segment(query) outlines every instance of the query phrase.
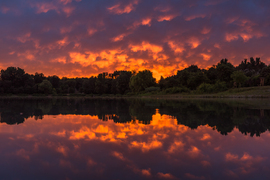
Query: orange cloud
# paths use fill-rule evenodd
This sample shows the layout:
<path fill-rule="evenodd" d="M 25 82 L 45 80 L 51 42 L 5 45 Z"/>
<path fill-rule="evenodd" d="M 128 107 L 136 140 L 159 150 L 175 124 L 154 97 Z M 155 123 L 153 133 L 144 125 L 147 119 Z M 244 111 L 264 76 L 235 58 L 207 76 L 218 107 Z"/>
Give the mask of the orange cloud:
<path fill-rule="evenodd" d="M 201 54 L 204 60 L 207 61 L 211 59 L 211 55 L 210 55 L 203 53 Z"/>
<path fill-rule="evenodd" d="M 146 152 L 150 150 L 156 149 L 162 147 L 162 143 L 159 141 L 155 140 L 148 143 L 144 142 L 139 142 L 135 141 L 131 142 L 131 143 L 130 147 L 133 148 L 138 148 L 142 150 L 142 152 Z"/>
<path fill-rule="evenodd" d="M 163 16 L 159 16 L 158 19 L 159 22 L 164 21 L 170 21 L 176 17 L 178 16 L 176 15 L 161 15 Z"/>
<path fill-rule="evenodd" d="M 141 25 L 145 26 L 149 26 L 150 28 L 152 19 L 151 17 L 145 17 L 147 18 L 143 18 L 139 20 L 134 22 L 131 27 L 130 25 L 127 29 L 128 30 L 132 29 L 133 30 L 137 28 L 137 27 Z"/>
<path fill-rule="evenodd" d="M 146 19 L 143 19 L 141 23 L 142 25 L 146 25 L 151 26 L 151 20 L 153 19 L 149 18 L 144 18 Z"/>
<path fill-rule="evenodd" d="M 35 59 L 35 57 L 34 53 L 33 53 L 29 51 L 24 52 L 26 53 L 17 53 L 17 56 L 24 59 L 29 60 L 31 61 Z"/>
<path fill-rule="evenodd" d="M 183 142 L 179 141 L 174 141 L 174 143 L 169 147 L 168 152 L 170 153 L 174 153 L 180 151 L 178 150 L 183 150 L 184 145 L 185 145 Z"/>
<path fill-rule="evenodd" d="M 203 141 L 211 139 L 211 136 L 207 133 L 203 134 L 203 137 L 200 139 Z"/>
<path fill-rule="evenodd" d="M 157 45 L 151 44 L 147 42 L 143 41 L 141 45 L 130 45 L 131 50 L 135 52 L 142 51 L 146 51 L 148 50 L 156 54 L 162 51 L 163 49 L 163 48 Z"/>
<path fill-rule="evenodd" d="M 177 53 L 181 53 L 186 49 L 182 46 L 184 45 L 179 45 L 176 43 L 172 41 L 169 41 L 168 43 L 171 48 L 172 48 L 177 55 Z"/>
<path fill-rule="evenodd" d="M 65 156 L 67 156 L 68 155 L 67 150 L 68 152 L 68 148 L 63 146 L 58 146 L 60 147 L 57 147 L 56 151 L 64 155 Z"/>
<path fill-rule="evenodd" d="M 187 42 L 190 46 L 191 45 L 192 48 L 194 49 L 198 47 L 201 43 L 199 39 L 195 37 L 191 37 Z"/>
<path fill-rule="evenodd" d="M 90 130 L 90 129 L 86 127 L 83 127 L 79 130 L 81 131 L 76 132 L 74 131 L 75 130 L 71 131 L 71 135 L 70 138 L 72 140 L 85 139 L 86 137 L 90 139 L 92 139 L 96 137 L 95 133 Z"/>
<path fill-rule="evenodd" d="M 114 151 L 112 154 L 113 156 L 123 161 L 125 161 L 126 160 L 123 155 L 122 153 Z"/>
<path fill-rule="evenodd" d="M 216 43 L 215 43 L 214 47 L 220 49 L 220 44 Z"/>
<path fill-rule="evenodd" d="M 63 38 L 63 39 L 56 42 L 59 46 L 66 46 L 68 43 L 69 45 L 68 38 L 67 37 Z"/>
<path fill-rule="evenodd" d="M 172 174 L 168 173 L 164 173 L 158 172 L 160 173 L 157 173 L 158 178 L 165 179 L 175 179 L 175 178 Z"/>
<path fill-rule="evenodd" d="M 66 64 L 66 58 L 64 57 L 59 57 L 61 58 L 57 58 L 50 61 L 50 62 L 59 63 Z"/>
<path fill-rule="evenodd" d="M 229 42 L 236 40 L 238 40 L 240 36 L 242 38 L 244 42 L 246 42 L 250 40 L 250 39 L 254 37 L 259 38 L 263 36 L 263 34 L 261 33 L 233 33 L 229 34 L 231 33 L 226 33 L 225 38 L 226 41 Z"/>
<path fill-rule="evenodd" d="M 144 169 L 140 172 L 142 172 L 142 175 L 147 176 L 151 176 L 151 174 L 150 169 Z"/>
<path fill-rule="evenodd" d="M 88 28 L 88 30 L 87 31 L 90 36 L 92 36 L 95 32 L 96 34 L 97 30 L 92 28 Z"/>
<path fill-rule="evenodd" d="M 131 50 L 135 52 L 142 51 L 148 51 L 150 56 L 151 54 L 153 58 L 153 59 L 158 60 L 164 60 L 168 58 L 166 55 L 160 53 L 163 51 L 163 48 L 160 46 L 148 43 L 149 42 L 142 42 L 142 44 L 140 45 L 131 45 L 129 46 Z"/>
<path fill-rule="evenodd" d="M 166 77 L 167 77 L 177 72 L 176 71 L 175 69 L 177 69 L 176 66 L 178 65 L 168 66 L 167 66 L 165 70 L 164 66 L 160 65 L 154 65 L 154 68 L 150 70 L 153 72 L 153 77 L 157 79 L 155 80 L 159 80 L 161 76 Z"/>
<path fill-rule="evenodd" d="M 86 67 L 92 65 L 92 66 L 95 65 L 100 68 L 104 68 L 108 67 L 113 64 L 117 62 L 119 62 L 125 64 L 127 60 L 128 56 L 126 54 L 122 54 L 122 51 L 120 50 L 109 50 L 107 51 L 103 51 L 99 53 L 85 52 L 87 53 L 83 54 L 78 52 L 71 52 L 69 55 L 71 59 L 70 63 L 78 63 Z"/>
<path fill-rule="evenodd" d="M 122 34 L 121 34 L 113 38 L 112 39 L 113 42 L 122 41 L 125 36 L 129 35 L 129 33 L 124 33 Z"/>
<path fill-rule="evenodd" d="M 241 158 L 239 158 L 239 156 L 234 154 L 228 153 L 225 155 L 225 160 L 228 161 L 235 161 L 233 162 L 242 161 L 261 161 L 264 159 L 261 157 L 253 157 L 247 153 L 245 152 Z"/>
<path fill-rule="evenodd" d="M 112 13 L 117 14 L 121 15 L 119 14 L 129 13 L 135 9 L 135 7 L 133 6 L 138 4 L 138 0 L 134 0 L 136 1 L 130 3 L 130 4 L 124 6 L 123 7 L 120 3 L 115 5 L 108 8 L 107 9 Z"/>
<path fill-rule="evenodd" d="M 82 65 L 83 66 L 87 66 L 91 65 L 94 61 L 95 62 L 98 55 L 94 54 L 92 54 L 88 55 L 88 58 L 87 55 L 79 53 L 75 52 L 71 52 L 72 53 L 69 53 L 70 58 L 71 56 L 71 63 L 78 63 Z"/>
<path fill-rule="evenodd" d="M 176 119 L 173 117 L 167 115 L 163 115 L 159 114 L 158 110 L 156 110 L 156 114 L 152 116 L 152 120 L 150 124 L 154 126 L 161 127 L 175 127 L 176 124 L 177 126 L 177 119 Z"/>
<path fill-rule="evenodd" d="M 61 132 L 51 132 L 52 135 L 55 135 L 61 137 L 65 137 L 66 135 L 66 131 L 64 130 Z"/>
<path fill-rule="evenodd" d="M 193 146 L 189 149 L 189 151 L 188 152 L 191 157 L 197 157 L 200 153 L 200 151 L 197 147 Z"/>

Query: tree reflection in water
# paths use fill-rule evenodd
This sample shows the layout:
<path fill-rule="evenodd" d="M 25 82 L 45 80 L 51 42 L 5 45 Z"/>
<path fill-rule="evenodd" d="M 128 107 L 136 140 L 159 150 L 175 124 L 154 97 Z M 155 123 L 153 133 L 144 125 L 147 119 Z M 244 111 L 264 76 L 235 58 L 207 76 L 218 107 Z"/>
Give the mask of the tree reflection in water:
<path fill-rule="evenodd" d="M 268 143 L 270 139 L 269 126 L 269 110 L 238 103 L 210 101 L 197 101 L 193 100 L 179 101 L 155 100 L 109 100 L 87 99 L 65 99 L 13 100 L 0 100 L 1 123 L 0 127 L 1 139 L 0 154 L 1 160 L 1 178 L 6 179 L 255 179 L 269 179 L 269 155 L 270 147 Z"/>
<path fill-rule="evenodd" d="M 141 100 L 137 99 L 127 100 L 122 99 L 120 100 L 105 99 L 107 100 L 93 99 L 19 99 L 4 99 L 0 100 L 1 122 L 9 124 L 18 124 L 22 123 L 27 119 L 34 116 L 36 120 L 42 119 L 44 115 L 70 115 L 68 114 L 98 116 L 98 118 L 104 120 L 111 119 L 115 122 L 125 123 L 136 120 L 144 124 L 150 124 L 152 117 L 156 112 L 156 109 L 159 109 L 160 115 L 164 114 L 172 116 L 176 118 L 178 123 L 190 127 L 191 129 L 195 129 L 202 125 L 208 125 L 215 129 L 223 135 L 227 135 L 229 133 L 235 128 L 239 129 L 243 134 L 247 134 L 259 136 L 270 128 L 270 109 L 251 109 L 244 106 L 231 105 L 215 101 L 193 101 L 191 102 L 187 100 L 180 101 L 158 100 Z"/>

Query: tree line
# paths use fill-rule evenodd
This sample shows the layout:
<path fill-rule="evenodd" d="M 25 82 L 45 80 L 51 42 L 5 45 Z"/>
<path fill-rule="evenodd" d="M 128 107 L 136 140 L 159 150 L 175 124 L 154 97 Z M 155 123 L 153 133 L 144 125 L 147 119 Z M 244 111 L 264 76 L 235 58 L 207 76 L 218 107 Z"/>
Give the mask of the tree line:
<path fill-rule="evenodd" d="M 59 95 L 68 94 L 133 94 L 151 92 L 176 93 L 188 93 L 192 91 L 203 93 L 212 93 L 224 91 L 230 88 L 237 87 L 248 87 L 262 85 L 270 85 L 270 65 L 267 65 L 258 58 L 254 59 L 252 56 L 249 61 L 246 59 L 237 66 L 233 66 L 227 59 L 222 59 L 218 64 L 214 65 L 208 69 L 201 69 L 196 65 L 192 65 L 182 70 L 178 70 L 176 75 L 173 75 L 165 78 L 163 77 L 157 82 L 150 70 L 145 70 L 137 72 L 133 71 L 116 71 L 112 73 L 103 72 L 97 76 L 93 76 L 89 78 L 60 78 L 56 75 L 47 77 L 42 73 L 29 74 L 19 67 L 9 67 L 5 70 L 1 70 L 0 90 L 0 94 L 57 94 Z"/>
<path fill-rule="evenodd" d="M 160 115 L 169 115 L 177 119 L 177 123 L 184 125 L 192 129 L 196 129 L 200 126 L 207 125 L 217 130 L 220 134 L 225 135 L 231 132 L 236 128 L 243 134 L 250 134 L 250 136 L 259 136 L 263 133 L 270 130 L 270 109 L 265 109 L 247 108 L 246 104 L 231 104 L 215 101 L 202 101 L 198 100 L 194 101 L 187 100 L 175 101 L 150 99 L 152 100 L 142 99 L 125 99 L 75 98 L 28 98 L 14 99 L 9 98 L 5 99 L 3 97 L 0 101 L 0 107 L 1 111 L 0 116 L 0 123 L 13 124 L 17 124 L 24 123 L 28 118 L 33 117 L 37 120 L 43 119 L 44 115 L 85 115 L 98 116 L 99 119 L 104 121 L 111 120 L 117 123 L 125 123 L 137 120 L 141 123 L 146 124 L 150 124 L 153 116 L 158 108 Z"/>

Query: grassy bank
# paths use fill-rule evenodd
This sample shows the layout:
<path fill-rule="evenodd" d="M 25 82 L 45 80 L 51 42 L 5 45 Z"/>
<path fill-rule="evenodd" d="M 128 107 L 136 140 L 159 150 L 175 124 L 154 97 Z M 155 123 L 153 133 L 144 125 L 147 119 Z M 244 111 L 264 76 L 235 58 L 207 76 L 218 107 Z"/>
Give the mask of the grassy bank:
<path fill-rule="evenodd" d="M 21 95 L 5 94 L 1 95 L 0 98 L 68 98 L 122 98 L 143 98 L 174 99 L 182 99 L 193 98 L 197 99 L 197 98 L 201 99 L 206 98 L 210 99 L 213 98 L 264 98 L 270 98 L 270 86 L 265 86 L 261 87 L 260 86 L 256 87 L 250 87 L 236 88 L 230 89 L 226 91 L 217 93 L 205 94 L 194 91 L 187 93 L 186 92 L 182 93 L 168 94 L 163 91 L 143 92 L 144 93 L 134 94 L 122 95 L 116 94 L 118 95 L 108 94 L 99 95 L 93 94 L 89 95 L 85 94 L 75 94 L 55 95 L 35 94 L 31 95 L 19 94 Z"/>
<path fill-rule="evenodd" d="M 257 86 L 259 87 L 250 87 L 236 88 L 230 89 L 226 91 L 217 93 L 205 94 L 199 93 L 195 91 L 188 93 L 167 94 L 165 94 L 162 92 L 155 92 L 140 94 L 136 96 L 144 97 L 167 98 L 171 99 L 188 98 L 270 98 L 270 86 L 261 86 L 263 87 Z"/>

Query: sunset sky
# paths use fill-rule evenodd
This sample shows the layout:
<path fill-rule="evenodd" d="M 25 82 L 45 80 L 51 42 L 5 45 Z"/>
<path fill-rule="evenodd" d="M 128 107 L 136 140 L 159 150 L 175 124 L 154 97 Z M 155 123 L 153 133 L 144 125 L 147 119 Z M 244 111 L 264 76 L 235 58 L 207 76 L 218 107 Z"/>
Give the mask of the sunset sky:
<path fill-rule="evenodd" d="M 262 0 L 23 0 L 0 0 L 0 68 L 4 69 L 10 66 L 23 68 L 28 73 L 43 72 L 46 76 L 53 75 L 72 77 L 88 77 L 103 72 L 111 73 L 116 70 L 138 70 L 150 69 L 158 80 L 161 75 L 166 77 L 175 74 L 177 70 L 182 69 L 192 64 L 196 64 L 201 68 L 206 68 L 215 64 L 223 58 L 227 58 L 233 65 L 238 65 L 244 58 L 259 57 L 268 65 L 270 60 L 270 1 Z"/>

